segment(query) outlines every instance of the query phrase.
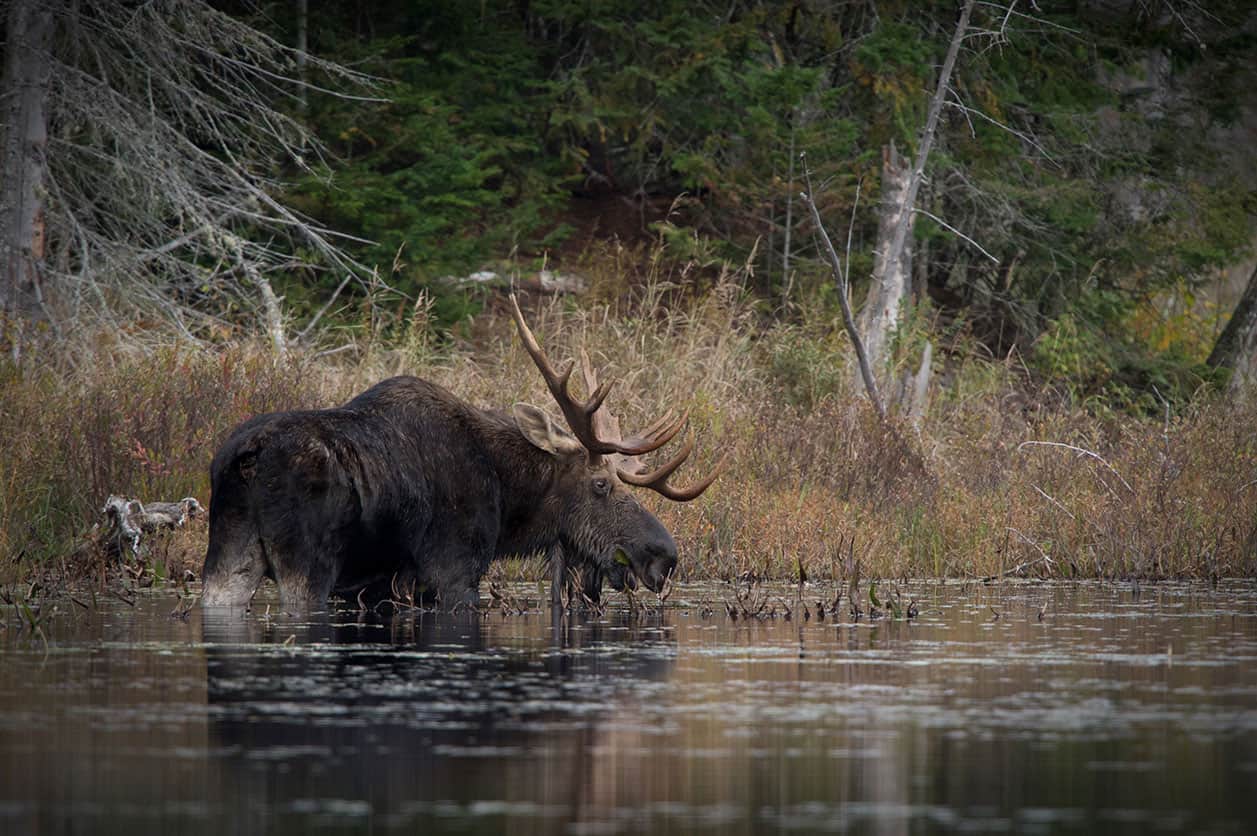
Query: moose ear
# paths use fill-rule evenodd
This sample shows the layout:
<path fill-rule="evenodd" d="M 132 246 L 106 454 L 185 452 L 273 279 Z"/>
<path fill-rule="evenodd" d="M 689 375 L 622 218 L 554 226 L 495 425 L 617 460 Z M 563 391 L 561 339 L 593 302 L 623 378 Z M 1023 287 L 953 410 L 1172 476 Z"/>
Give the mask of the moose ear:
<path fill-rule="evenodd" d="M 517 403 L 511 409 L 517 427 L 528 441 L 538 448 L 555 455 L 575 453 L 584 450 L 580 442 L 555 424 L 547 413 L 538 407 L 524 403 Z"/>

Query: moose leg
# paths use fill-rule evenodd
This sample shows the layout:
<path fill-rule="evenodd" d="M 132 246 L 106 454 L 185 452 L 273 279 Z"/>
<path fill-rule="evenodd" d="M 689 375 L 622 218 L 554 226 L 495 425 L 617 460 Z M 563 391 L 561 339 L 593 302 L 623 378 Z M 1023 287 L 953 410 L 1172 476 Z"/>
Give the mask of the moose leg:
<path fill-rule="evenodd" d="M 271 478 L 258 484 L 254 503 L 266 558 L 278 586 L 282 606 L 289 611 L 305 611 L 325 604 L 358 537 L 360 514 L 359 497 L 344 469 L 319 439 L 300 436 L 288 440 L 284 448 L 267 451 L 259 460 L 258 469 Z"/>
<path fill-rule="evenodd" d="M 547 550 L 547 559 L 551 575 L 551 607 L 553 611 L 559 612 L 565 609 L 564 596 L 565 586 L 567 582 L 567 569 L 564 552 L 560 544 L 556 543 Z"/>
<path fill-rule="evenodd" d="M 455 550 L 442 551 L 438 561 L 429 561 L 422 572 L 426 588 L 434 593 L 443 608 L 452 609 L 460 605 L 480 606 L 479 582 L 489 561 L 490 552 L 486 549 L 462 547 Z"/>
<path fill-rule="evenodd" d="M 496 540 L 496 526 L 492 521 L 472 519 L 458 526 L 446 524 L 429 530 L 428 535 L 421 547 L 414 552 L 412 558 L 428 597 L 437 597 L 442 607 L 448 609 L 463 605 L 479 606 L 479 584 L 493 556 L 493 545 Z"/>
<path fill-rule="evenodd" d="M 582 593 L 586 601 L 595 605 L 600 603 L 603 580 L 603 573 L 601 569 L 591 563 L 587 563 L 582 567 L 581 578 Z"/>
<path fill-rule="evenodd" d="M 301 613 L 322 606 L 327 600 L 332 589 L 333 579 L 330 573 L 316 568 L 312 570 L 304 566 L 293 566 L 290 561 L 288 566 L 281 562 L 276 574 L 281 606 L 285 611 Z"/>
<path fill-rule="evenodd" d="M 266 572 L 266 565 L 259 542 L 254 538 L 242 542 L 228 555 L 223 554 L 230 549 L 219 549 L 218 554 L 223 556 L 216 559 L 207 557 L 202 599 L 202 606 L 209 607 L 247 608 Z"/>

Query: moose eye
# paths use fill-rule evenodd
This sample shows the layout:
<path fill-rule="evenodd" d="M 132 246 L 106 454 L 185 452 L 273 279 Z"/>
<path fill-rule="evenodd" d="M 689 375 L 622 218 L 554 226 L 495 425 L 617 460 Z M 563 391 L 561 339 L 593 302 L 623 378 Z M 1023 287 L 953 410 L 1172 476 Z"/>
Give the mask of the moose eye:
<path fill-rule="evenodd" d="M 608 479 L 602 477 L 598 477 L 593 479 L 592 483 L 595 494 L 599 496 L 604 496 L 608 494 L 610 490 L 610 483 Z"/>

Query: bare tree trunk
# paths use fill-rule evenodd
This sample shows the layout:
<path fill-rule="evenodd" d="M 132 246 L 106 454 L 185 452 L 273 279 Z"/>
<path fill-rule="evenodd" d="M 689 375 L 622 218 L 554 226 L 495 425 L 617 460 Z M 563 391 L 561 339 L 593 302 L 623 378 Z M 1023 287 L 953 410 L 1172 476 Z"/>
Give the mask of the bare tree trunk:
<path fill-rule="evenodd" d="M 783 305 L 788 304 L 790 292 L 792 288 L 791 267 L 791 253 L 793 218 L 793 207 L 794 187 L 796 122 L 797 112 L 792 115 L 790 133 L 786 212 L 784 236 L 782 281 L 783 287 Z"/>
<path fill-rule="evenodd" d="M 922 359 L 917 372 L 911 379 L 906 389 L 906 403 L 905 413 L 913 424 L 919 426 L 925 414 L 928 403 L 928 395 L 930 378 L 932 369 L 932 343 L 927 341 L 923 350 Z"/>
<path fill-rule="evenodd" d="M 308 109 L 307 87 L 308 19 L 308 0 L 296 0 L 297 12 L 296 57 L 298 88 L 297 93 L 300 114 L 306 116 Z"/>
<path fill-rule="evenodd" d="M 860 319 L 874 372 L 882 372 L 887 342 L 898 321 L 900 304 L 910 289 L 911 273 L 908 243 L 916 200 L 926 162 L 934 140 L 942 108 L 948 93 L 950 81 L 975 1 L 965 0 L 958 23 L 938 78 L 936 91 L 931 100 L 914 162 L 910 171 L 892 146 L 884 156 L 882 205 L 873 281 Z"/>
<path fill-rule="evenodd" d="M 878 245 L 874 255 L 874 270 L 867 297 L 858 319 L 858 327 L 864 337 L 870 365 L 875 375 L 883 375 L 888 341 L 898 323 L 901 306 L 911 286 L 911 249 L 905 236 L 896 253 L 894 241 L 900 228 L 912 229 L 912 205 L 908 194 L 912 171 L 907 160 L 900 155 L 892 142 L 883 152 L 881 204 L 879 210 Z"/>
<path fill-rule="evenodd" d="M 226 231 L 219 235 L 237 259 L 241 269 L 250 281 L 258 290 L 262 300 L 263 321 L 275 354 L 282 357 L 287 354 L 287 341 L 281 299 L 275 293 L 267 277 L 249 257 L 243 240 L 232 232 Z"/>
<path fill-rule="evenodd" d="M 268 279 L 258 270 L 252 267 L 249 271 L 262 296 L 266 328 L 271 341 L 274 352 L 281 357 L 287 353 L 287 344 L 280 298 L 275 293 Z"/>
<path fill-rule="evenodd" d="M 1246 287 L 1229 321 L 1217 340 L 1207 362 L 1211 366 L 1232 369 L 1231 386 L 1232 392 L 1257 385 L 1257 268 L 1253 269 Z"/>
<path fill-rule="evenodd" d="M 7 332 L 9 319 L 36 317 L 42 309 L 40 272 L 45 246 L 43 198 L 47 140 L 46 108 L 51 64 L 50 51 L 54 26 L 51 4 L 40 0 L 12 0 L 7 21 L 7 43 L 3 82 L 0 91 L 4 99 L 3 111 L 5 131 L 0 174 L 0 303 Z M 12 340 L 13 351 L 18 351 L 18 340 Z"/>

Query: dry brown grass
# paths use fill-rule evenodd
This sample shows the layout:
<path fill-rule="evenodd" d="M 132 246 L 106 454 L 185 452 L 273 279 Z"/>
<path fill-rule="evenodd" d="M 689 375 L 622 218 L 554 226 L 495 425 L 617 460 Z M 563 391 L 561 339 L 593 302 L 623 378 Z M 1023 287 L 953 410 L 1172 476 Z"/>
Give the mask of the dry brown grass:
<path fill-rule="evenodd" d="M 628 428 L 646 421 L 671 403 L 689 406 L 700 449 L 682 472 L 703 473 L 724 449 L 732 452 L 732 468 L 705 496 L 685 506 L 643 496 L 675 535 L 682 552 L 682 579 L 729 578 L 749 571 L 766 578 L 793 578 L 800 563 L 816 579 L 835 574 L 852 541 L 865 576 L 988 576 L 1011 571 L 1057 577 L 1253 576 L 1257 567 L 1257 410 L 1206 396 L 1182 412 L 1155 418 L 1097 416 L 1058 398 L 1038 396 L 1006 365 L 953 358 L 921 426 L 882 426 L 865 402 L 845 391 L 844 346 L 832 324 L 765 326 L 742 294 L 737 273 L 714 279 L 705 293 L 682 296 L 656 263 L 632 300 L 534 302 L 529 315 L 552 358 L 566 357 L 585 344 L 605 373 L 621 380 L 610 402 Z M 191 494 L 208 501 L 208 464 L 216 446 L 235 423 L 261 411 L 337 404 L 384 376 L 404 371 L 429 377 L 479 406 L 506 406 L 519 399 L 547 405 L 549 398 L 500 305 L 477 322 L 474 346 L 434 348 L 411 329 L 395 343 L 372 339 L 355 352 L 319 359 L 310 351 L 277 361 L 262 344 L 97 348 L 90 363 L 62 370 L 0 368 L 0 550 L 3 579 L 68 555 L 111 493 L 167 500 Z M 201 553 L 204 525 L 180 535 L 168 573 Z"/>

